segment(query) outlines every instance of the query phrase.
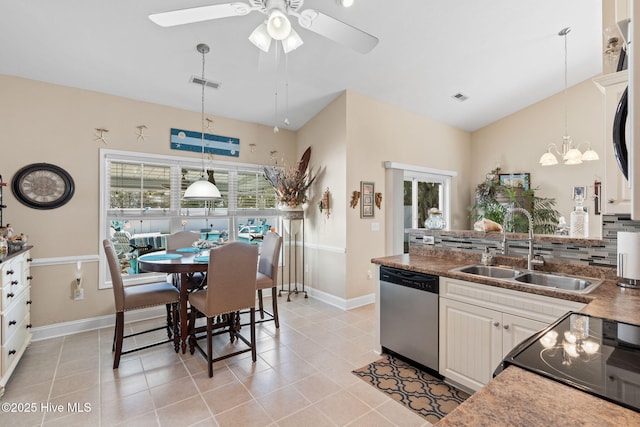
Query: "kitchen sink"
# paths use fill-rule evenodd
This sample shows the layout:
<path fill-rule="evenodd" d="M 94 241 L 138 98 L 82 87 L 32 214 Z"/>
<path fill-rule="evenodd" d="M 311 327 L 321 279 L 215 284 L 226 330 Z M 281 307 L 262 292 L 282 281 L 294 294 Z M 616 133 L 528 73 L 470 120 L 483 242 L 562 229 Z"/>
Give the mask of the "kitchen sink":
<path fill-rule="evenodd" d="M 507 279 L 514 278 L 522 273 L 522 271 L 510 267 L 500 266 L 471 265 L 452 270 L 454 271 L 488 277 L 495 278 L 500 278 Z"/>
<path fill-rule="evenodd" d="M 598 285 L 602 282 L 601 280 L 591 279 L 572 276 L 559 275 L 551 273 L 529 272 L 514 278 L 518 282 L 540 286 L 544 286 L 571 291 L 588 292 L 594 287 Z"/>
<path fill-rule="evenodd" d="M 548 287 L 575 293 L 585 294 L 592 291 L 603 282 L 603 279 L 592 278 L 554 273 L 538 272 L 540 271 L 521 270 L 506 266 L 487 266 L 480 264 L 474 264 L 453 269 L 449 271 L 468 274 L 519 283 L 528 285 Z"/>

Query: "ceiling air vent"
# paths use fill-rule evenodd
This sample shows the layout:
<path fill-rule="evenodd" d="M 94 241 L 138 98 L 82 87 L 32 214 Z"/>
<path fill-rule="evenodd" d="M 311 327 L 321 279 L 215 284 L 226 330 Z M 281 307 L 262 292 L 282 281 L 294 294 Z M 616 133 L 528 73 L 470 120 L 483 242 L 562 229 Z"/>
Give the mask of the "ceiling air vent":
<path fill-rule="evenodd" d="M 456 93 L 451 97 L 460 102 L 466 101 L 468 98 L 467 96 L 461 93 Z"/>
<path fill-rule="evenodd" d="M 190 82 L 191 82 L 200 86 L 204 83 L 205 86 L 213 89 L 217 89 L 219 88 L 221 84 L 220 83 L 204 79 L 204 80 L 200 77 L 196 76 L 192 76 L 190 80 Z"/>

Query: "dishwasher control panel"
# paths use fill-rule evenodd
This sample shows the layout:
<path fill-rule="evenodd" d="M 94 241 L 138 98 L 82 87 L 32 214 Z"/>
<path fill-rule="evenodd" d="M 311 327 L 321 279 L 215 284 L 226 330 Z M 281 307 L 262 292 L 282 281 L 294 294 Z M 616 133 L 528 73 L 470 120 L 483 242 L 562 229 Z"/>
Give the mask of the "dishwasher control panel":
<path fill-rule="evenodd" d="M 399 285 L 437 294 L 439 293 L 439 281 L 438 276 L 436 276 L 419 273 L 382 266 L 380 268 L 380 280 L 385 282 Z"/>

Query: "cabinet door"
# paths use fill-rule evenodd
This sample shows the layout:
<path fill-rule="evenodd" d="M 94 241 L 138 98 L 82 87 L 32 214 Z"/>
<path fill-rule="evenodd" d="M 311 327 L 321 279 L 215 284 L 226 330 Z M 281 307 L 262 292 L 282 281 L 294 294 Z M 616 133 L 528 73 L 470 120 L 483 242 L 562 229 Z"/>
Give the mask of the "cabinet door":
<path fill-rule="evenodd" d="M 493 372 L 502 359 L 502 313 L 492 310 L 441 297 L 440 306 L 439 373 L 449 379 L 473 390 L 478 390 L 491 380 Z"/>
<path fill-rule="evenodd" d="M 517 345 L 537 332 L 548 326 L 548 324 L 538 321 L 503 313 L 502 321 L 503 337 L 502 343 L 503 349 L 502 348 L 503 357 Z"/>

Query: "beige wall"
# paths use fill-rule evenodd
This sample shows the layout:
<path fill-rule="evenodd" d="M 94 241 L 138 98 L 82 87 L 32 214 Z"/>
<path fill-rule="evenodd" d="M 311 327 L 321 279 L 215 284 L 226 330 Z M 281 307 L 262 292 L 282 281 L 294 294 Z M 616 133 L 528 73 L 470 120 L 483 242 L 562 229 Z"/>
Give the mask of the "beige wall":
<path fill-rule="evenodd" d="M 590 236 L 598 238 L 601 234 L 601 216 L 594 216 L 594 205 L 592 200 L 594 180 L 602 181 L 604 174 L 604 148 L 603 144 L 604 126 L 604 97 L 590 79 L 568 89 L 567 95 L 568 131 L 575 143 L 591 142 L 591 146 L 601 156 L 601 160 L 572 166 L 559 165 L 543 167 L 539 164 L 539 159 L 551 142 L 560 146 L 564 132 L 565 97 L 563 92 L 548 98 L 472 133 L 471 155 L 474 160 L 471 164 L 471 196 L 469 203 L 473 202 L 475 186 L 484 180 L 486 174 L 499 163 L 503 173 L 530 172 L 532 187 L 537 189 L 536 196 L 556 198 L 557 209 L 568 221 L 573 205 L 571 197 L 573 186 L 587 186 L 587 200 L 585 205 L 588 209 L 590 218 Z"/>
<path fill-rule="evenodd" d="M 58 209 L 43 211 L 28 208 L 19 203 L 7 187 L 4 193 L 4 222 L 12 224 L 15 231 L 27 233 L 34 247 L 32 254 L 34 259 L 95 255 L 99 254 L 99 149 L 104 148 L 198 158 L 198 154 L 169 149 L 170 127 L 199 131 L 200 127 L 200 113 L 181 110 L 93 92 L 0 75 L 0 116 L 2 120 L 2 153 L 0 159 L 0 171 L 5 181 L 10 181 L 17 170 L 25 165 L 37 162 L 53 163 L 66 169 L 73 177 L 76 187 L 75 195 L 68 204 Z M 97 263 L 85 263 L 85 300 L 73 301 L 70 297 L 70 284 L 74 278 L 75 262 L 69 264 L 35 267 L 32 285 L 32 321 L 35 327 L 39 326 L 109 314 L 114 310 L 111 290 L 97 290 Z M 241 149 L 239 159 L 216 155 L 215 160 L 260 164 L 270 164 L 270 151 L 274 150 L 289 163 L 296 161 L 296 134 L 285 129 L 274 135 L 272 128 L 213 116 L 214 122 L 211 133 L 241 138 Z M 107 145 L 95 141 L 95 128 L 108 128 Z M 145 141 L 136 141 L 137 125 L 147 125 Z M 252 154 L 247 146 L 256 143 L 256 152 Z"/>
<path fill-rule="evenodd" d="M 470 134 L 439 122 L 410 113 L 352 92 L 347 92 L 347 164 L 346 185 L 347 195 L 360 188 L 360 181 L 371 181 L 375 183 L 375 192 L 382 192 L 382 209 L 375 208 L 375 219 L 361 219 L 359 209 L 347 209 L 346 236 L 347 254 L 346 299 L 374 293 L 375 281 L 367 277 L 367 272 L 374 269 L 370 259 L 385 254 L 385 224 L 384 205 L 391 197 L 385 189 L 385 171 L 383 163 L 389 161 L 439 169 L 457 171 L 452 190 L 452 228 L 458 228 L 466 224 L 466 209 L 469 198 Z M 376 223 L 380 225 L 379 231 L 373 231 L 371 226 Z"/>

